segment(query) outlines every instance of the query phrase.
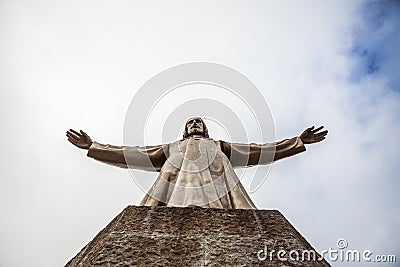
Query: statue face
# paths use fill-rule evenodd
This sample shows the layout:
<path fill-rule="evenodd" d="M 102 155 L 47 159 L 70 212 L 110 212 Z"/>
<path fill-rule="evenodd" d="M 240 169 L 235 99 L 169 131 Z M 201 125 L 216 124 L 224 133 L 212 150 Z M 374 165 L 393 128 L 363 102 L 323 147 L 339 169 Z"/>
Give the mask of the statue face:
<path fill-rule="evenodd" d="M 203 122 L 201 118 L 196 117 L 188 120 L 186 124 L 187 131 L 189 136 L 194 135 L 204 135 L 204 127 Z"/>

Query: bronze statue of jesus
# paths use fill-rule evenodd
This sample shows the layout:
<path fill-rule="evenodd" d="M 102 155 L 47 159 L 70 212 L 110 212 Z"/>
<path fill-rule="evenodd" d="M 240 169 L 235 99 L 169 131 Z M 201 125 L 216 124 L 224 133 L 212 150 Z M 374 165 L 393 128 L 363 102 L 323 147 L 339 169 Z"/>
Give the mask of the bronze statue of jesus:
<path fill-rule="evenodd" d="M 67 133 L 68 140 L 77 147 L 88 150 L 88 156 L 105 163 L 120 167 L 160 172 L 157 179 L 140 204 L 147 206 L 171 206 L 180 207 L 197 206 L 207 208 L 234 209 L 257 209 L 242 185 L 233 169 L 240 167 L 246 167 L 261 164 L 267 164 L 305 151 L 305 145 L 322 141 L 329 131 L 320 131 L 323 126 L 314 129 L 314 126 L 307 129 L 299 136 L 277 142 L 264 144 L 240 144 L 214 140 L 209 137 L 208 130 L 203 120 L 198 117 L 190 118 L 186 123 L 182 140 L 168 144 L 164 144 L 156 146 L 136 147 L 106 145 L 95 142 L 81 129 L 80 132 L 70 129 Z"/>

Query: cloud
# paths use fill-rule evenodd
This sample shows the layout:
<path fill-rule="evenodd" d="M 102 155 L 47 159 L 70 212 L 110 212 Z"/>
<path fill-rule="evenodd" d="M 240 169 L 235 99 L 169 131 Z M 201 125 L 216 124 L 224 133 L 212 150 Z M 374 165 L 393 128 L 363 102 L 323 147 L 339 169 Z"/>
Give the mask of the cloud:
<path fill-rule="evenodd" d="M 345 237 L 353 249 L 369 249 L 377 253 L 398 253 L 400 247 L 398 226 L 400 221 L 396 205 L 399 201 L 397 140 L 400 127 L 398 58 L 399 28 L 398 4 L 394 1 L 315 1 L 237 2 L 211 1 L 200 4 L 179 1 L 151 3 L 125 1 L 111 4 L 105 1 L 40 1 L 33 4 L 26 2 L 2 2 L 0 18 L 2 22 L 0 51 L 1 91 L 0 119 L 2 124 L 1 159 L 4 164 L 1 171 L 0 198 L 3 218 L 9 218 L 0 222 L 0 266 L 56 266 L 64 264 L 128 204 L 138 204 L 144 194 L 134 184 L 126 171 L 101 164 L 85 157 L 85 153 L 70 146 L 63 133 L 70 128 L 84 129 L 96 140 L 104 143 L 121 144 L 125 112 L 135 92 L 145 81 L 166 68 L 187 62 L 200 61 L 216 62 L 236 69 L 246 75 L 258 86 L 269 102 L 275 119 L 277 139 L 292 137 L 313 124 L 326 126 L 330 133 L 323 143 L 309 146 L 306 152 L 275 164 L 266 182 L 252 197 L 260 209 L 278 208 L 319 251 L 334 245 L 338 238 Z"/>

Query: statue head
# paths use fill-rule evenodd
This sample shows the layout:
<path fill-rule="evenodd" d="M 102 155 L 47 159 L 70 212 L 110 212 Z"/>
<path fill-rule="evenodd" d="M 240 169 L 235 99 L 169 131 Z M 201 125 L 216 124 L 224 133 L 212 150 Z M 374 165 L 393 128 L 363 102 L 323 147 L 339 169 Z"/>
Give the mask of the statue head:
<path fill-rule="evenodd" d="M 208 131 L 208 130 L 203 120 L 199 117 L 195 117 L 188 119 L 188 121 L 186 122 L 185 129 L 183 135 L 183 137 L 184 139 L 194 135 L 200 135 L 206 138 L 209 138 Z"/>

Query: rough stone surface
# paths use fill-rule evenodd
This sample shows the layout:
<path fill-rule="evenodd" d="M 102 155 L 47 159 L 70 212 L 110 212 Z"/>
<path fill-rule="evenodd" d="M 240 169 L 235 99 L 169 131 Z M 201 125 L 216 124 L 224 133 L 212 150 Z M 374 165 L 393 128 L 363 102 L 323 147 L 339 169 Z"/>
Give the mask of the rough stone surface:
<path fill-rule="evenodd" d="M 310 245 L 294 228 L 278 210 L 231 210 L 192 208 L 183 208 L 132 206 L 128 206 L 105 228 L 71 260 L 67 263 L 67 267 L 78 266 L 331 266 L 325 261 L 301 260 L 301 256 L 304 251 L 314 250 Z M 269 254 L 265 260 L 261 259 L 256 255 L 267 246 L 268 253 L 275 250 L 271 260 Z M 291 260 L 288 253 L 295 249 L 300 256 L 300 260 Z M 281 249 L 287 252 L 284 256 L 288 261 L 278 260 L 277 253 Z M 297 256 L 293 251 L 292 258 Z M 261 257 L 266 255 L 261 253 Z"/>

